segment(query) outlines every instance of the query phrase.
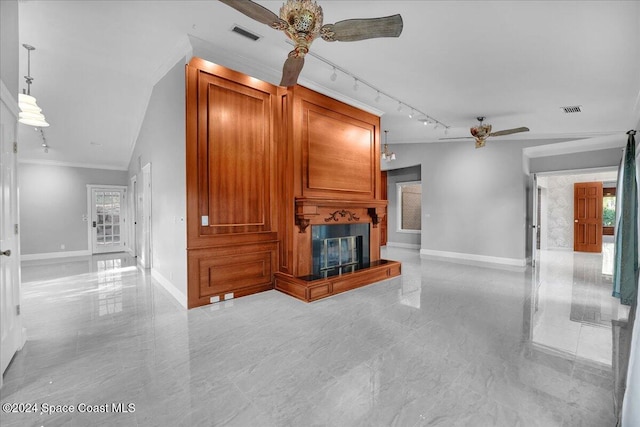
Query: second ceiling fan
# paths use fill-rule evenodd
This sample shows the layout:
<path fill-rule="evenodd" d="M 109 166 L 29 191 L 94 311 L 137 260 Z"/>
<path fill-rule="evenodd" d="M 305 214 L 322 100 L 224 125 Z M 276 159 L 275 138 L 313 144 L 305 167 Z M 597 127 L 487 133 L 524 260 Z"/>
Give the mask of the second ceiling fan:
<path fill-rule="evenodd" d="M 479 125 L 470 128 L 470 132 L 472 136 L 476 141 L 475 147 L 478 148 L 484 147 L 487 137 L 492 137 L 501 136 L 530 131 L 528 127 L 521 127 L 492 132 L 492 125 L 482 123 L 486 117 L 480 116 L 476 118 L 479 122 Z M 452 137 L 448 138 L 440 138 L 441 140 L 452 139 L 464 139 L 459 137 Z"/>
<path fill-rule="evenodd" d="M 401 34 L 403 27 L 402 17 L 398 14 L 386 17 L 362 19 L 351 19 L 323 25 L 323 15 L 322 8 L 313 0 L 288 0 L 280 9 L 280 16 L 260 5 L 250 0 L 220 0 L 220 1 L 253 19 L 283 32 L 293 41 L 295 48 L 289 54 L 284 66 L 280 86 L 294 86 L 304 65 L 304 57 L 309 50 L 311 43 L 319 36 L 326 41 L 355 41 L 383 37 L 397 37 Z"/>

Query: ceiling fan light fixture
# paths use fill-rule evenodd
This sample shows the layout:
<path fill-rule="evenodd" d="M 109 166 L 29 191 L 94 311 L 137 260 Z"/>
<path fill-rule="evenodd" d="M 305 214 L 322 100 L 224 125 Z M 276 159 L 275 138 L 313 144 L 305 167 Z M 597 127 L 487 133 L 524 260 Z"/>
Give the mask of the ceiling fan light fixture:
<path fill-rule="evenodd" d="M 322 9 L 315 1 L 309 0 L 288 0 L 280 9 L 279 17 L 289 25 L 285 30 L 285 34 L 297 44 L 302 42 L 308 48 L 312 41 L 319 35 L 323 22 L 323 14 Z"/>
<path fill-rule="evenodd" d="M 304 57 L 309 53 L 312 42 L 319 36 L 324 40 L 330 42 L 346 42 L 385 37 L 399 37 L 403 29 L 403 21 L 400 14 L 383 17 L 359 19 L 349 19 L 329 24 L 323 25 L 323 10 L 314 0 L 288 0 L 281 7 L 278 15 L 258 3 L 251 0 L 219 0 L 223 3 L 252 19 L 276 30 L 283 31 L 294 44 L 294 50 L 289 53 L 283 67 L 283 71 L 280 86 L 289 87 L 295 85 L 304 65 Z"/>

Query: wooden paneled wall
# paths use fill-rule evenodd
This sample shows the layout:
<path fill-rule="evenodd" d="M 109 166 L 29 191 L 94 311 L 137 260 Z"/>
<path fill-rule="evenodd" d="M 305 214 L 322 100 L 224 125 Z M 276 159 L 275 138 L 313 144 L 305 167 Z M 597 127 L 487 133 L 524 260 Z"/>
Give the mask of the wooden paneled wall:
<path fill-rule="evenodd" d="M 324 293 L 317 295 L 296 282 L 295 277 L 309 274 L 311 269 L 311 231 L 305 227 L 315 223 L 354 221 L 370 223 L 370 262 L 380 260 L 380 230 L 378 225 L 386 213 L 386 200 L 381 200 L 379 117 L 299 86 L 287 88 L 276 86 L 194 57 L 187 66 L 187 98 L 186 109 L 188 306 L 194 307 L 210 303 L 212 297 L 223 300 L 228 292 L 237 297 L 274 288 L 275 275 L 283 284 L 289 281 L 311 295 L 301 299 L 310 300 L 400 274 L 399 263 L 376 267 L 376 271 L 345 277 L 330 285 Z"/>
<path fill-rule="evenodd" d="M 276 123 L 280 116 L 279 88 L 195 57 L 187 66 L 187 240 L 188 262 L 188 305 L 193 307 L 209 303 L 212 296 L 224 299 L 225 294 L 234 293 L 235 297 L 273 288 L 273 275 L 278 267 L 277 255 L 278 241 L 276 221 L 274 166 L 275 162 L 274 141 L 279 128 Z"/>
<path fill-rule="evenodd" d="M 380 258 L 380 233 L 368 213 L 371 208 L 384 217 L 386 202 L 380 206 L 380 172 L 379 117 L 300 86 L 289 88 L 282 110 L 287 129 L 286 140 L 279 144 L 279 157 L 287 160 L 286 172 L 281 175 L 281 205 L 290 210 L 280 220 L 279 228 L 281 237 L 280 272 L 295 276 L 308 275 L 311 268 L 311 245 L 310 230 L 304 231 L 297 222 L 304 214 L 310 222 L 326 223 L 321 216 L 330 211 L 341 210 L 349 207 L 362 221 L 372 223 L 370 260 L 375 261 Z M 317 213 L 305 215 L 304 211 Z"/>

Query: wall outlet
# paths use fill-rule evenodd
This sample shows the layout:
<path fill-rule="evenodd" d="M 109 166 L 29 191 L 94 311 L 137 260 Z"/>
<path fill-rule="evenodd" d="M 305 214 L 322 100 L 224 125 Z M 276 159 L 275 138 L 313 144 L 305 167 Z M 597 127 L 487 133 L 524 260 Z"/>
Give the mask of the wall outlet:
<path fill-rule="evenodd" d="M 210 297 L 210 303 L 216 303 L 220 301 L 220 297 L 218 296 L 212 296 L 214 297 Z"/>
<path fill-rule="evenodd" d="M 61 244 L 60 247 L 61 250 L 65 250 L 65 244 Z"/>
<path fill-rule="evenodd" d="M 226 300 L 233 299 L 234 297 L 234 293 L 226 293 L 224 296 L 224 300 Z"/>

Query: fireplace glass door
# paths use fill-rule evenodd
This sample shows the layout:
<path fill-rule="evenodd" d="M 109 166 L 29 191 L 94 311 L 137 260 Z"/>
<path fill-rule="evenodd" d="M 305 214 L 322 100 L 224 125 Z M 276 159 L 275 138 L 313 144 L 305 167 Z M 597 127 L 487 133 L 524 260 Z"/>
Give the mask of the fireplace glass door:
<path fill-rule="evenodd" d="M 331 276 L 356 271 L 369 262 L 369 224 L 353 224 L 351 225 L 332 225 L 312 226 L 313 264 L 313 275 L 323 277 Z"/>

